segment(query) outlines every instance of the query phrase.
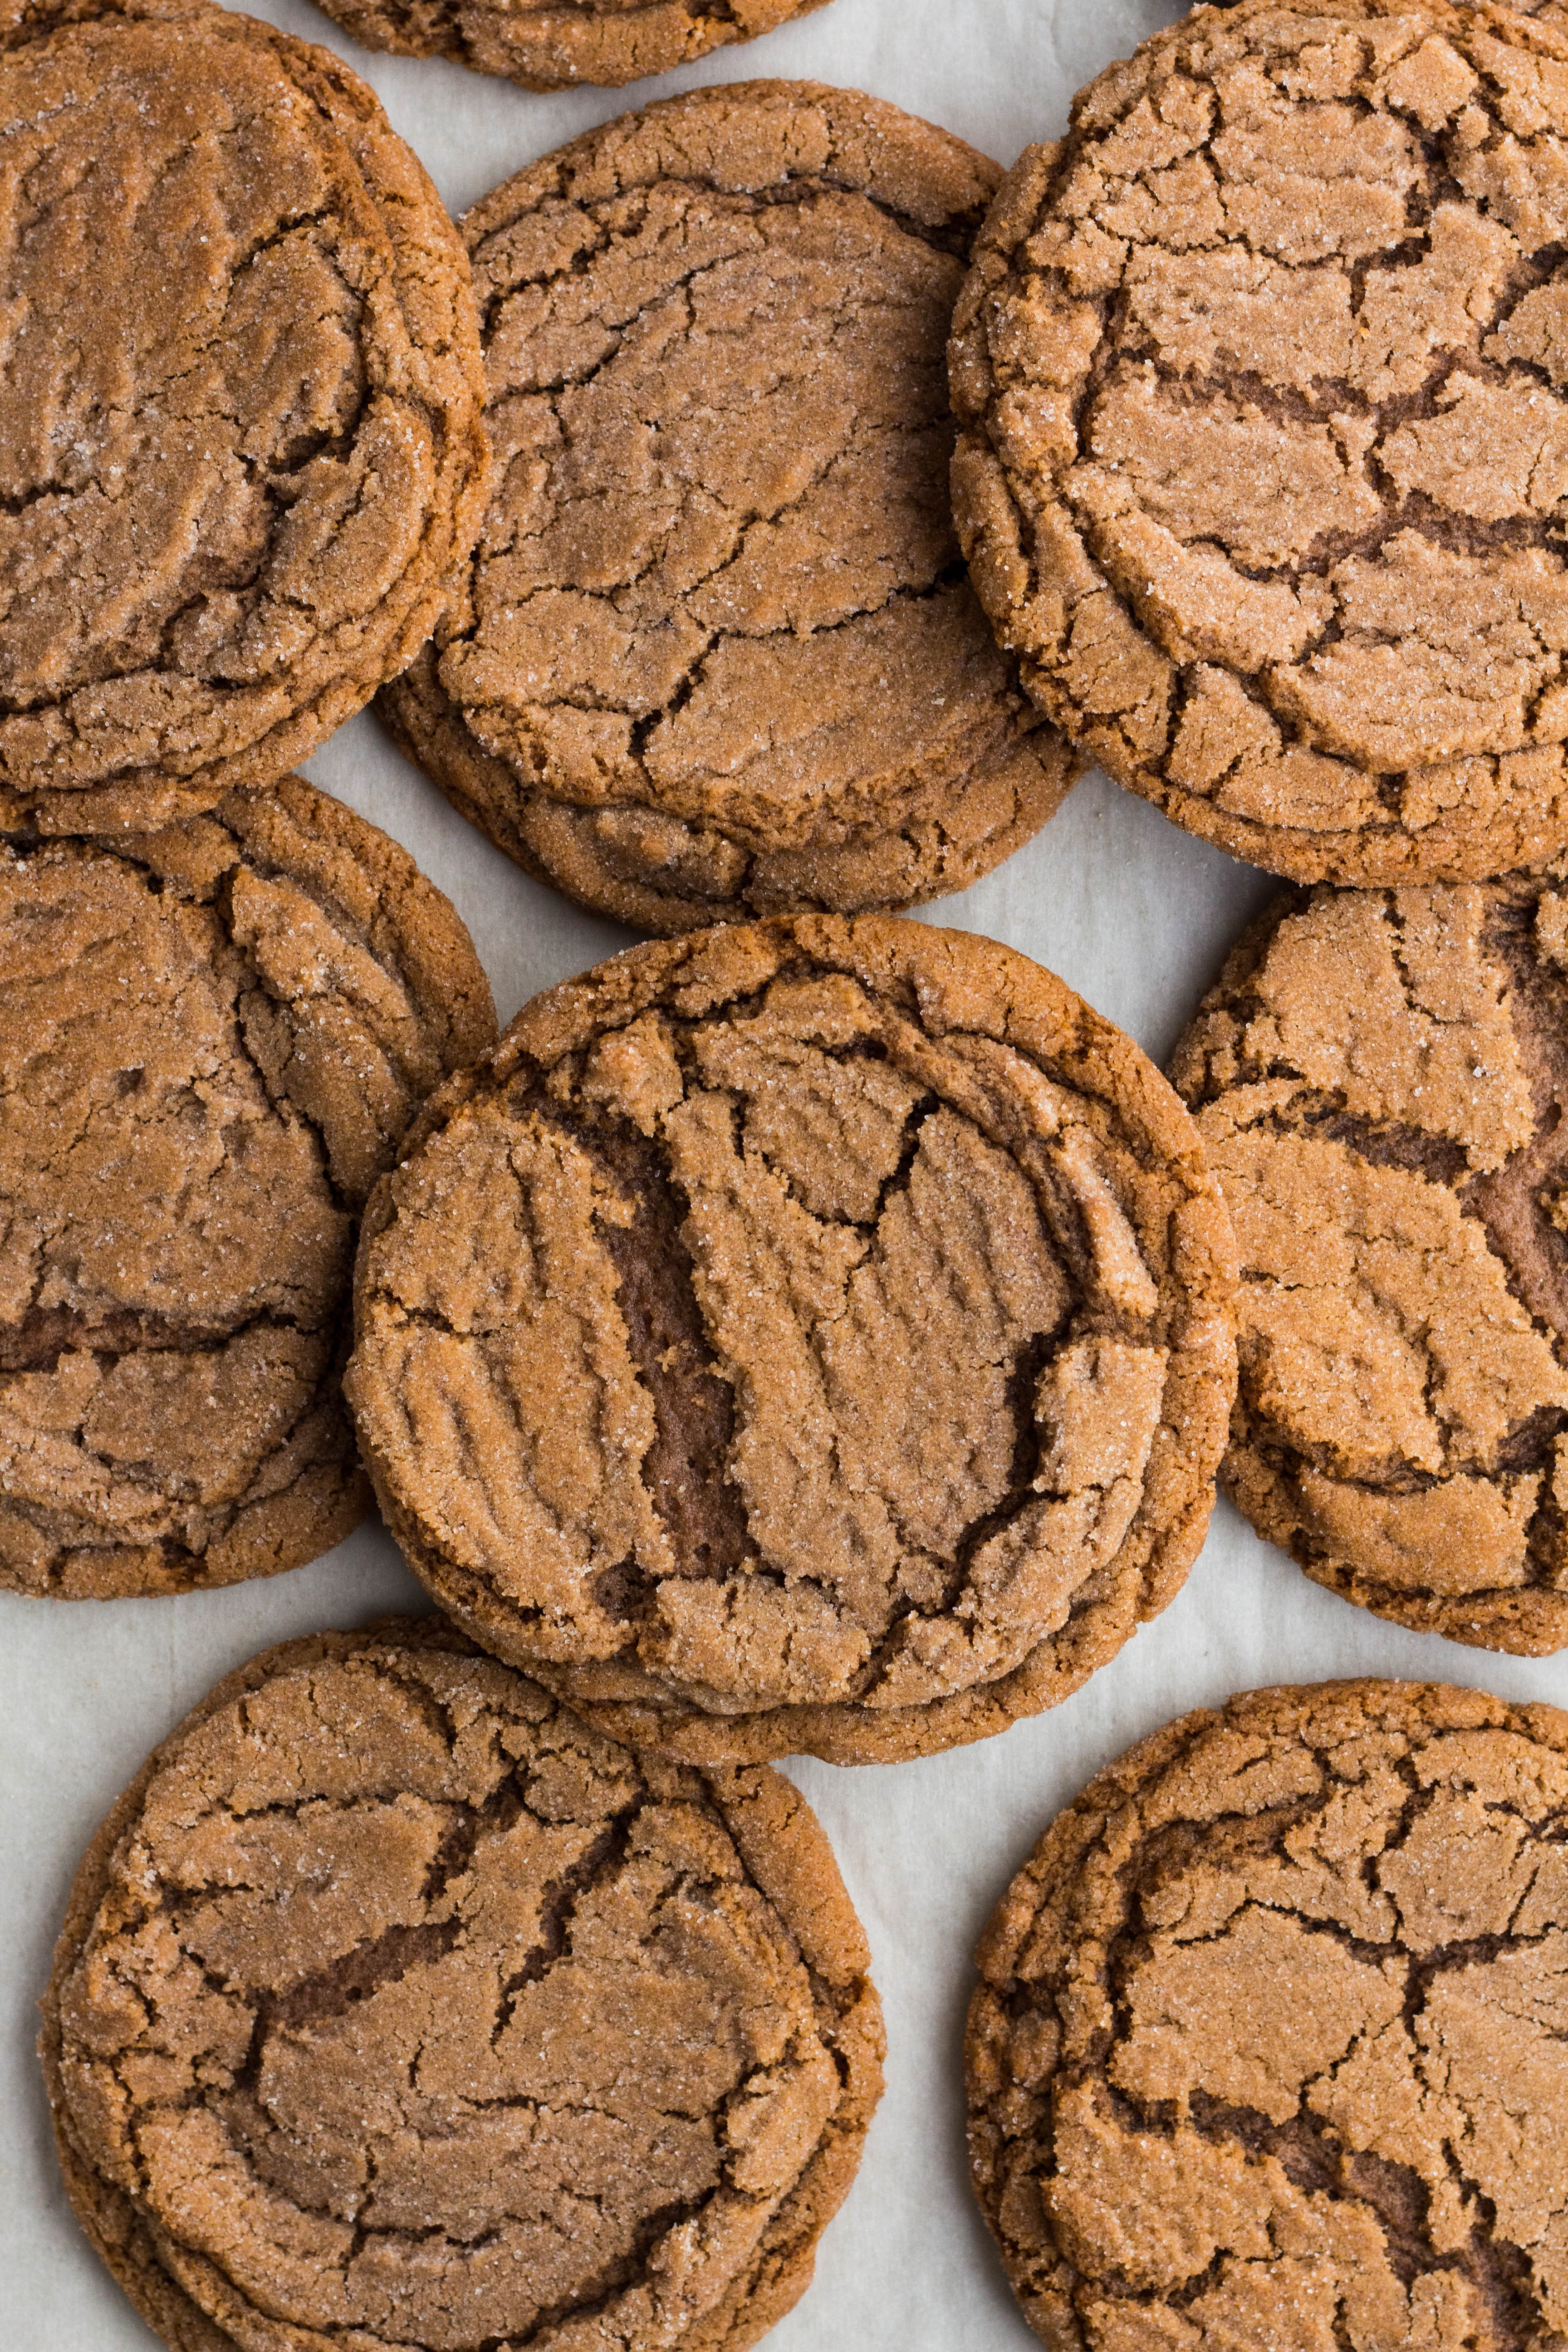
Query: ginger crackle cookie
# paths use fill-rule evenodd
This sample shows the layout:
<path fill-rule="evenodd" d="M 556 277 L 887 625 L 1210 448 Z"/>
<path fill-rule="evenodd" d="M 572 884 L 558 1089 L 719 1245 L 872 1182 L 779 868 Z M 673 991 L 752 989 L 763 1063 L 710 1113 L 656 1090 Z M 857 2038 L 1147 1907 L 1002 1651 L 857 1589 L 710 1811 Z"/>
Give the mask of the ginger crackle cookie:
<path fill-rule="evenodd" d="M 1223 1483 L 1254 1526 L 1331 1590 L 1399 1622 L 1483 1646 L 1540 1654 L 1568 1644 L 1568 876 L 1558 867 L 1495 883 L 1359 892 L 1321 887 L 1283 896 L 1244 934 L 1173 1056 L 1173 1077 L 1194 1115 L 1235 1223 L 1242 1276 L 1237 1305 L 1240 1379 Z"/>
<path fill-rule="evenodd" d="M 946 133 L 860 94 L 798 82 L 760 82 L 703 90 L 610 123 L 510 179 L 465 218 L 485 337 L 498 483 L 479 540 L 430 646 L 381 703 L 402 744 L 465 814 L 525 867 L 595 909 L 657 933 L 783 910 L 898 906 L 964 887 L 1026 840 L 1056 808 L 1077 772 L 1073 753 L 1038 717 L 993 640 L 952 535 L 945 338 L 973 237 L 997 181 L 996 167 Z"/>
<path fill-rule="evenodd" d="M 994 942 L 884 919 L 790 918 L 634 950 L 527 1005 L 494 1053 L 435 1097 L 367 1210 L 356 1270 L 356 1344 L 346 1381 L 367 1466 L 409 1564 L 473 1636 L 573 1700 L 606 1731 L 700 1763 L 810 1751 L 836 1761 L 900 1759 L 983 1737 L 1066 1696 L 1179 1590 L 1205 1530 L 1234 1379 L 1229 1225 L 1186 1114 L 1135 1046 L 1041 968 Z"/>
<path fill-rule="evenodd" d="M 14 194 L 0 244 L 0 821 L 70 833 L 153 825 L 213 806 L 229 790 L 268 782 L 309 752 L 416 653 L 435 618 L 446 571 L 469 547 L 488 491 L 482 368 L 466 255 L 420 163 L 389 126 L 374 94 L 336 58 L 248 17 L 188 0 L 131 0 L 121 7 L 0 5 L 0 172 Z"/>
<path fill-rule="evenodd" d="M 1054 2352 L 1548 2352 L 1568 2334 L 1568 2220 L 1563 2209 L 1565 1986 L 1568 1982 L 1568 1716 L 1442 1685 L 1364 1681 L 1247 1694 L 1170 1725 L 1110 1765 L 1054 1823 L 1005 1895 L 982 1939 L 966 2043 L 971 2160 L 976 2195 L 1031 2327 Z"/>
<path fill-rule="evenodd" d="M 1558 853 L 1568 841 L 1568 283 L 1559 131 L 1568 108 L 1568 39 L 1512 10 L 1413 0 L 1247 0 L 1228 13 L 1202 7 L 1102 74 L 1077 100 L 1067 141 L 1026 153 L 994 206 L 954 321 L 955 515 L 981 599 L 1040 706 L 1113 775 L 1193 832 L 1292 879 L 1378 883 L 1485 877 Z"/>
<path fill-rule="evenodd" d="M 596 1734 L 535 1684 L 473 1651 L 438 1618 L 300 1640 L 265 1654 L 219 1685 L 159 1749 L 109 1817 L 78 1873 L 45 2004 L 41 2044 L 66 2188 L 88 2236 L 141 2314 L 179 2352 L 478 2352 L 526 2344 L 540 2352 L 742 2352 L 810 2284 L 817 2239 L 849 2188 L 880 2088 L 881 2021 L 863 1936 L 821 1829 L 795 1789 L 768 1769 L 697 1770 L 641 1758 Z"/>
<path fill-rule="evenodd" d="M 726 44 L 749 40 L 826 4 L 825 0 L 524 0 L 511 6 L 477 0 L 322 0 L 330 14 L 356 39 L 374 49 L 452 58 L 478 70 L 508 78 L 532 90 L 552 90 L 582 84 L 617 86 L 675 68 Z"/>
<path fill-rule="evenodd" d="M 357 1214 L 422 1097 L 495 1036 L 490 992 L 457 914 L 399 846 L 350 811 L 292 777 L 264 792 L 231 793 L 211 814 L 151 834 L 79 838 L 0 837 L 0 1586 L 70 1599 L 183 1591 L 300 1566 L 351 1530 L 369 1503 L 339 1390 Z"/>

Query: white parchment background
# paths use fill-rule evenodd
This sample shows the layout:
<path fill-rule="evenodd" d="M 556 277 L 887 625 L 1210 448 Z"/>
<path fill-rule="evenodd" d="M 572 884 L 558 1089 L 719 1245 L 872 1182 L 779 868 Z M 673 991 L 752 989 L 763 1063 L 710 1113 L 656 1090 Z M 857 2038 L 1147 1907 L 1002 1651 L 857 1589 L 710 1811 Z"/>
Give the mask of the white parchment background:
<path fill-rule="evenodd" d="M 960 2042 L 974 1939 L 994 1902 L 1050 1816 L 1110 1758 L 1173 1715 L 1251 1685 L 1372 1674 L 1454 1681 L 1568 1705 L 1568 1661 L 1517 1661 L 1397 1631 L 1316 1589 L 1221 1502 L 1201 1559 L 1179 1600 L 1069 1703 L 981 1746 L 904 1767 L 839 1769 L 807 1760 L 788 1768 L 820 1812 L 870 1938 L 889 2032 L 888 2086 L 856 2188 L 822 2243 L 815 2287 L 768 2341 L 774 2352 L 1017 2352 L 1031 2343 L 971 2200 L 964 2168 Z M 79 2235 L 57 2178 L 33 2049 L 37 2000 L 72 1871 L 94 1827 L 149 1749 L 222 1674 L 280 1639 L 425 1603 L 384 1531 L 367 1525 L 323 1559 L 292 1575 L 181 1599 L 100 1604 L 30 1601 L 0 1593 L 0 1972 L 5 1988 L 0 2081 L 0 2346 L 7 2352 L 143 2352 L 153 2343 Z M 542 99 L 445 64 L 366 56 L 304 0 L 258 0 L 258 13 L 343 53 L 375 87 L 455 213 L 551 146 L 657 93 L 753 75 L 811 77 L 868 89 L 947 126 L 1006 163 L 1029 139 L 1060 134 L 1073 89 L 1181 10 L 1172 0 L 847 0 L 653 85 Z M 1176 832 L 1149 807 L 1091 775 L 1042 835 L 995 875 L 926 915 L 1003 940 L 1052 967 L 1163 1062 L 1235 935 L 1270 893 L 1267 878 Z M 624 946 L 629 935 L 577 911 L 510 866 L 401 758 L 368 713 L 348 724 L 308 765 L 310 776 L 400 838 L 459 908 L 490 975 L 503 1023 L 530 994 Z"/>

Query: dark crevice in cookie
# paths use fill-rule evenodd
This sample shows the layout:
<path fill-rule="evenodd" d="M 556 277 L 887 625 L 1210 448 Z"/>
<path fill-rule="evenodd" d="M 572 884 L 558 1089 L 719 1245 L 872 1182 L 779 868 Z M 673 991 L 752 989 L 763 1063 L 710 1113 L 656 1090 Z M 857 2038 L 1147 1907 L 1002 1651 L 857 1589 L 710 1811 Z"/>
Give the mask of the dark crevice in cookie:
<path fill-rule="evenodd" d="M 626 1121 L 570 1116 L 541 1100 L 535 1114 L 562 1127 L 609 1175 L 634 1213 L 628 1225 L 600 1217 L 595 1227 L 616 1270 L 631 1355 L 654 1405 L 656 1434 L 642 1465 L 642 1479 L 669 1538 L 679 1576 L 724 1579 L 756 1557 L 741 1494 L 727 1476 L 735 1424 L 734 1391 L 717 1366 L 695 1290 L 690 1256 L 680 1230 L 687 1210 L 660 1149 Z M 640 1581 L 623 1577 L 626 1601 L 633 1610 L 646 1595 Z"/>
<path fill-rule="evenodd" d="M 584 1892 L 605 1882 L 626 1857 L 633 1828 L 647 1799 L 641 1790 L 632 1802 L 616 1814 L 577 1862 L 545 1887 L 539 1901 L 540 1928 L 538 1939 L 501 1985 L 496 2021 L 489 2038 L 492 2050 L 497 2047 L 513 2019 L 520 1996 L 526 1986 L 542 1980 L 552 1965 L 569 1951 L 571 1927 L 577 1902 Z"/>
<path fill-rule="evenodd" d="M 0 1374 L 53 1374 L 63 1356 L 86 1352 L 106 1360 L 134 1354 L 219 1354 L 245 1334 L 261 1328 L 313 1335 L 338 1323 L 335 1312 L 324 1325 L 313 1325 L 273 1308 L 236 1322 L 212 1328 L 143 1310 L 122 1309 L 91 1321 L 76 1308 L 32 1308 L 16 1324 L 0 1324 Z"/>
<path fill-rule="evenodd" d="M 955 1604 L 970 1579 L 975 1557 L 987 1542 L 1005 1530 L 1032 1504 L 1040 1499 L 1035 1486 L 1041 1458 L 1041 1435 L 1034 1406 L 1039 1381 L 1050 1360 L 1057 1331 L 1033 1333 L 1018 1349 L 1005 1387 L 1005 1409 L 1015 1433 L 1006 1486 L 996 1505 L 965 1527 L 954 1546 L 946 1591 L 937 1610 L 924 1613 L 944 1613 Z"/>

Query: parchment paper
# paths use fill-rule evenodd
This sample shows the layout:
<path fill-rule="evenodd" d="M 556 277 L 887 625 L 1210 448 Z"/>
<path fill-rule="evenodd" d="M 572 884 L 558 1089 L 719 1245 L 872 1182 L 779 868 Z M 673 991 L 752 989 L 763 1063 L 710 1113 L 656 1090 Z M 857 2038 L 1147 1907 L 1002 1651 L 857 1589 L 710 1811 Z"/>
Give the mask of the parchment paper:
<path fill-rule="evenodd" d="M 1107 1760 L 1170 1717 L 1247 1686 L 1367 1674 L 1442 1680 L 1568 1705 L 1568 1661 L 1519 1661 L 1399 1631 L 1317 1589 L 1221 1502 L 1201 1559 L 1180 1599 L 1068 1704 L 977 1747 L 904 1767 L 839 1769 L 805 1759 L 787 1768 L 819 1811 L 868 1933 L 889 2029 L 888 2087 L 852 2196 L 824 2238 L 814 2288 L 767 2341 L 775 2352 L 1023 2352 L 1031 2342 L 970 2196 L 964 2158 L 960 2043 L 974 1937 L 1051 1815 Z M 70 1877 L 93 1829 L 149 1749 L 217 1678 L 267 1644 L 426 1602 L 384 1532 L 371 1524 L 307 1570 L 210 1594 L 108 1604 L 0 1599 L 0 1761 L 4 2009 L 0 2074 L 0 2345 L 7 2352 L 144 2352 L 153 2343 L 78 2232 L 58 2182 L 34 2053 L 36 2010 Z M 655 83 L 543 99 L 447 64 L 368 56 L 304 0 L 252 0 L 259 14 L 343 53 L 374 85 L 455 212 L 561 141 L 657 94 L 755 75 L 806 77 L 860 87 L 944 124 L 1006 163 L 1031 139 L 1060 135 L 1073 89 L 1181 10 L 1169 0 L 850 0 Z M 997 937 L 1052 967 L 1163 1062 L 1236 934 L 1272 892 L 1268 878 L 1195 842 L 1096 774 L 1031 845 L 973 890 L 925 910 L 927 919 Z M 530 994 L 625 946 L 630 935 L 581 913 L 516 870 L 452 811 L 366 713 L 344 728 L 308 765 L 308 774 L 401 839 L 460 909 L 490 975 L 503 1023 Z"/>

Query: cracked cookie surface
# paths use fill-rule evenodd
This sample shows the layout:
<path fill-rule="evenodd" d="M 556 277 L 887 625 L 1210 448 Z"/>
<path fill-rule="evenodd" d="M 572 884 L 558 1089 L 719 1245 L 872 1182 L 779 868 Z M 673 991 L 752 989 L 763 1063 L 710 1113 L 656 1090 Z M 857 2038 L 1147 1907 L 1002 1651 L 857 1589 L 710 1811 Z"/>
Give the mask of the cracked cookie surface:
<path fill-rule="evenodd" d="M 157 824 L 213 806 L 229 790 L 268 782 L 309 752 L 419 649 L 436 615 L 445 572 L 471 542 L 489 488 L 482 368 L 467 257 L 426 176 L 365 87 L 335 56 L 200 0 L 40 6 L 0 5 L 0 166 L 11 194 L 0 256 L 0 820 L 70 833 Z"/>
<path fill-rule="evenodd" d="M 657 933 L 789 909 L 896 907 L 964 887 L 1026 840 L 1056 808 L 1076 772 L 1074 755 L 1030 705 L 971 591 L 952 526 L 945 339 L 972 238 L 998 178 L 994 166 L 948 134 L 857 92 L 762 81 L 707 90 L 625 117 L 520 173 L 465 217 L 488 363 L 498 483 L 479 539 L 430 645 L 381 702 L 403 745 L 462 810 L 523 866 L 592 908 Z"/>
<path fill-rule="evenodd" d="M 1222 1482 L 1251 1522 L 1329 1588 L 1394 1621 L 1478 1645 L 1541 1654 L 1568 1642 L 1568 866 L 1488 884 L 1288 893 L 1245 933 L 1173 1057 L 1173 1078 L 1194 1115 L 1237 1230 L 1240 1377 Z"/>
<path fill-rule="evenodd" d="M 921 1754 L 984 1736 L 1064 1696 L 1174 1594 L 1203 1539 L 1233 1386 L 1232 1238 L 1188 1118 L 1139 1049 L 1051 975 L 997 943 L 891 919 L 799 917 L 642 947 L 532 1001 L 489 1057 L 435 1097 L 367 1209 L 355 1275 L 355 1348 L 346 1381 L 367 1467 L 409 1564 L 466 1628 L 622 1736 L 700 1762 L 809 1751 L 847 1762 Z"/>
<path fill-rule="evenodd" d="M 972 2171 L 978 2198 L 1031 2326 L 1058 2352 L 1545 2352 L 1568 2334 L 1568 2234 L 1562 2122 L 1568 2088 L 1568 1716 L 1449 1687 L 1367 1681 L 1250 1693 L 1168 1726 L 1108 1768 L 1050 1827 L 983 1936 L 966 2043 Z"/>
<path fill-rule="evenodd" d="M 1041 708 L 1121 782 L 1192 831 L 1292 879 L 1383 883 L 1483 877 L 1556 854 L 1568 839 L 1568 284 L 1557 129 L 1568 102 L 1568 39 L 1509 9 L 1379 0 L 1248 0 L 1227 13 L 1202 8 L 1108 70 L 1077 100 L 1068 140 L 1022 158 L 990 214 L 953 324 L 954 512 L 980 598 Z"/>
<path fill-rule="evenodd" d="M 475 2352 L 501 2343 L 542 2352 L 741 2352 L 792 2305 L 810 2282 L 816 2240 L 848 2189 L 880 2087 L 881 2021 L 863 1937 L 824 1835 L 795 1790 L 766 1768 L 701 1772 L 635 1756 L 434 1618 L 310 1638 L 266 1654 L 219 1685 L 153 1756 L 106 1822 L 78 1874 L 46 2001 L 41 2045 L 67 2189 L 90 2239 L 141 2312 L 181 2352 Z"/>
<path fill-rule="evenodd" d="M 550 90 L 582 85 L 617 86 L 672 68 L 724 46 L 751 39 L 826 4 L 826 0 L 524 0 L 515 6 L 486 5 L 483 0 L 321 0 L 330 14 L 356 39 L 374 49 L 451 58 L 481 71 L 510 79 L 533 90 Z"/>
<path fill-rule="evenodd" d="M 298 778 L 153 834 L 79 838 L 0 836 L 0 1585 L 66 1598 L 182 1591 L 300 1566 L 350 1531 L 368 1503 L 339 1388 L 357 1213 L 421 1100 L 496 1034 L 489 990 L 457 914 L 395 843 Z"/>

